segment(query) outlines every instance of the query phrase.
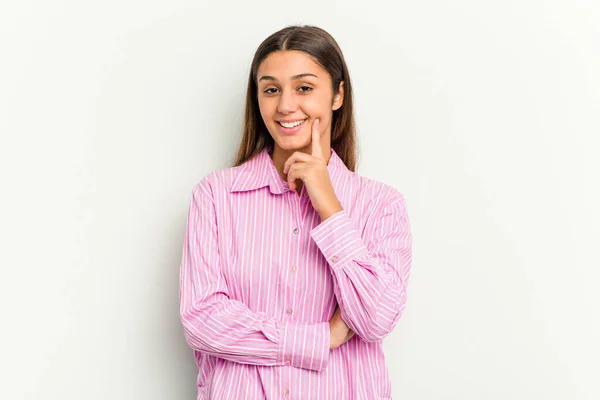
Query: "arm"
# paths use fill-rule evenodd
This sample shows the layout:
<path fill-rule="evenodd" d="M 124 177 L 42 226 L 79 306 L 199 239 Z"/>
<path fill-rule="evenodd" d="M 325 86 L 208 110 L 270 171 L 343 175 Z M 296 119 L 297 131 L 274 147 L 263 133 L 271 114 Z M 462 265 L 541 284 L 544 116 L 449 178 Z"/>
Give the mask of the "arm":
<path fill-rule="evenodd" d="M 289 365 L 301 368 L 320 371 L 328 364 L 330 335 L 328 322 L 316 323 L 305 323 L 282 321 L 271 318 L 263 312 L 254 312 L 241 302 L 229 297 L 226 283 L 220 268 L 220 257 L 218 247 L 218 229 L 210 184 L 205 178 L 194 188 L 188 214 L 188 223 L 185 235 L 180 272 L 180 317 L 183 325 L 185 338 L 190 347 L 201 352 L 239 363 L 274 366 Z"/>
<path fill-rule="evenodd" d="M 407 297 L 406 290 L 412 261 L 412 239 L 405 198 L 395 190 L 391 199 L 375 214 L 375 218 L 367 224 L 362 234 L 355 227 L 351 218 L 346 210 L 336 212 L 311 230 L 311 235 L 329 264 L 334 284 L 334 290 L 343 319 L 352 330 L 362 339 L 368 342 L 380 341 L 391 332 L 398 322 L 405 308 Z"/>

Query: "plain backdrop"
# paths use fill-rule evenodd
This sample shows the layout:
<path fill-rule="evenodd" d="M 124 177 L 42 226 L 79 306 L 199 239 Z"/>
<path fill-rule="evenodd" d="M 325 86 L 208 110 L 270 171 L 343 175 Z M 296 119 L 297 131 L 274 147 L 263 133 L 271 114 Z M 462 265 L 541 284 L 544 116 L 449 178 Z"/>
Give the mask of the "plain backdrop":
<path fill-rule="evenodd" d="M 406 313 L 384 344 L 395 400 L 599 399 L 600 213 L 600 5 L 596 0 L 418 1 L 205 2 L 176 0 L 26 1 L 0 3 L 0 322 L 0 398 L 8 400 L 195 399 L 196 365 L 184 339 L 178 312 L 178 274 L 189 201 L 193 186 L 210 171 L 230 166 L 241 135 L 242 111 L 248 71 L 254 51 L 265 37 L 291 23 L 322 26 L 336 38 L 346 57 L 354 87 L 360 146 L 359 174 L 391 184 L 406 196 L 413 231 L 414 255 Z"/>

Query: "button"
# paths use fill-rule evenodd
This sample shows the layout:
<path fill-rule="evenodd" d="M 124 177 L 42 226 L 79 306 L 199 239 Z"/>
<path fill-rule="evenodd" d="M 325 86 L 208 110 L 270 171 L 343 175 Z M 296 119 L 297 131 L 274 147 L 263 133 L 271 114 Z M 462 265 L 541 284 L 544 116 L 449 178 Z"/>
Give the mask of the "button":
<path fill-rule="evenodd" d="M 294 266 L 291 267 L 291 272 L 296 272 L 297 268 L 298 267 L 294 265 Z"/>
<path fill-rule="evenodd" d="M 334 263 L 339 259 L 335 256 L 334 255 L 331 259 L 331 262 Z"/>
<path fill-rule="evenodd" d="M 289 389 L 285 388 L 283 392 L 285 396 L 289 395 Z"/>
<path fill-rule="evenodd" d="M 304 198 L 308 198 L 309 196 L 308 192 L 307 194 L 306 192 L 304 195 Z"/>
<path fill-rule="evenodd" d="M 293 310 L 290 308 L 289 307 L 286 311 L 287 314 L 290 315 L 292 314 Z"/>
<path fill-rule="evenodd" d="M 285 359 L 285 363 L 286 365 L 290 365 L 291 364 L 291 360 L 289 359 Z"/>
<path fill-rule="evenodd" d="M 299 228 L 295 228 L 293 232 L 295 233 L 293 234 L 298 234 L 299 232 Z"/>

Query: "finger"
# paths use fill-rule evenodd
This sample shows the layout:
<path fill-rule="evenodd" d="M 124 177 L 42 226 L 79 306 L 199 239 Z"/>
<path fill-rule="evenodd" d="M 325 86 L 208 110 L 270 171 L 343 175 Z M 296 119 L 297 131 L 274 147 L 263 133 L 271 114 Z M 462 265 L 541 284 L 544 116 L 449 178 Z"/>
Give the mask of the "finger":
<path fill-rule="evenodd" d="M 319 122 L 320 122 L 318 118 L 313 122 L 312 129 L 312 156 L 316 157 L 320 159 L 323 159 L 323 154 L 320 141 L 321 134 L 320 136 Z"/>
<path fill-rule="evenodd" d="M 292 164 L 288 170 L 288 173 L 286 178 L 291 189 L 296 187 L 295 181 L 299 180 L 304 181 L 305 172 L 308 164 L 302 163 L 296 163 Z"/>
<path fill-rule="evenodd" d="M 288 186 L 292 191 L 295 187 L 295 181 L 294 172 L 295 171 L 291 170 L 287 173 L 287 180 Z"/>
<path fill-rule="evenodd" d="M 297 162 L 301 162 L 301 161 L 305 162 L 310 161 L 310 157 L 308 154 L 298 151 L 296 151 L 288 158 L 284 164 L 283 174 L 287 174 L 288 173 L 290 166 Z"/>
<path fill-rule="evenodd" d="M 288 185 L 291 190 L 295 189 L 297 187 L 296 182 L 296 180 L 301 179 L 302 179 L 302 175 L 300 167 L 300 164 L 293 164 L 289 167 L 288 172 L 287 179 Z"/>

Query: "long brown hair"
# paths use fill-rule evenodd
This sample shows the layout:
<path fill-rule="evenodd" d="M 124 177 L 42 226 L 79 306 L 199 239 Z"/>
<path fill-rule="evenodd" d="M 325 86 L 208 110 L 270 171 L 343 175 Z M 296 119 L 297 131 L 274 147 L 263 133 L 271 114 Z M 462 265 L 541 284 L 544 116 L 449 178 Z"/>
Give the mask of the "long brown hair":
<path fill-rule="evenodd" d="M 332 90 L 334 94 L 338 94 L 340 82 L 344 80 L 344 99 L 341 107 L 333 111 L 331 127 L 331 141 L 330 145 L 351 171 L 355 171 L 357 154 L 356 137 L 356 128 L 355 124 L 351 82 L 347 66 L 340 48 L 332 36 L 324 30 L 315 26 L 304 25 L 304 26 L 295 25 L 286 27 L 272 34 L 263 41 L 256 51 L 252 62 L 248 80 L 243 127 L 243 136 L 233 166 L 238 166 L 253 157 L 265 148 L 274 146 L 274 142 L 265 125 L 259 110 L 257 94 L 257 73 L 259 65 L 270 53 L 281 50 L 297 50 L 302 51 L 312 56 L 313 60 L 326 70 L 332 78 Z"/>

